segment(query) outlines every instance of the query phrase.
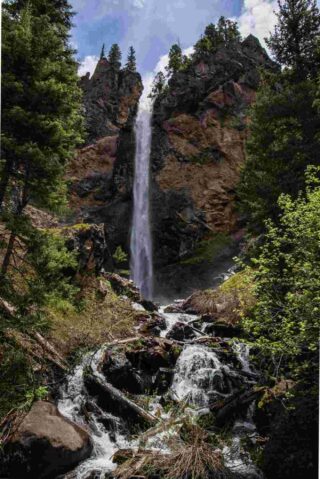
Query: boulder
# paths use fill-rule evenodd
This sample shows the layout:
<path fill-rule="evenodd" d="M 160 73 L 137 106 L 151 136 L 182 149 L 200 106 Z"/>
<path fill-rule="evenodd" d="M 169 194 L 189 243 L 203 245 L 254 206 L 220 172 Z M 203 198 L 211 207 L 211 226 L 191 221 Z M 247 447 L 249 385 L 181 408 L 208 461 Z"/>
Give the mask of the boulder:
<path fill-rule="evenodd" d="M 166 322 L 164 317 L 153 312 L 152 316 L 144 316 L 139 317 L 139 322 L 141 321 L 141 325 L 139 329 L 140 333 L 142 334 L 149 335 L 160 336 L 161 331 L 165 330 L 166 328 Z"/>
<path fill-rule="evenodd" d="M 189 325 L 185 323 L 181 322 L 178 322 L 174 324 L 174 325 L 167 335 L 168 340 L 169 339 L 173 339 L 179 341 L 184 341 L 189 339 L 193 339 L 196 335 L 196 334 L 193 328 Z"/>
<path fill-rule="evenodd" d="M 36 401 L 30 411 L 18 425 L 16 430 L 5 447 L 7 462 L 8 477 L 15 479 L 52 479 L 75 468 L 80 462 L 89 457 L 92 451 L 92 442 L 87 432 L 79 426 L 63 416 L 53 403 L 42 401 Z"/>
<path fill-rule="evenodd" d="M 107 353 L 103 363 L 102 370 L 108 381 L 114 386 L 122 391 L 125 391 L 132 394 L 143 394 L 150 390 L 152 383 L 151 377 L 135 368 L 127 358 L 123 352 L 114 352 L 111 354 Z"/>
<path fill-rule="evenodd" d="M 204 330 L 205 335 L 206 334 L 211 335 L 223 338 L 230 338 L 239 337 L 243 334 L 243 330 L 238 326 L 222 322 L 217 322 L 215 323 L 207 324 Z"/>
<path fill-rule="evenodd" d="M 161 339 L 154 338 L 146 340 L 142 345 L 137 345 L 137 347 L 126 351 L 126 356 L 129 360 L 136 368 L 140 369 L 146 373 L 153 375 L 155 373 L 161 368 L 170 368 L 174 366 L 177 358 L 176 350 L 173 346 L 175 345 L 170 341 L 163 340 Z"/>

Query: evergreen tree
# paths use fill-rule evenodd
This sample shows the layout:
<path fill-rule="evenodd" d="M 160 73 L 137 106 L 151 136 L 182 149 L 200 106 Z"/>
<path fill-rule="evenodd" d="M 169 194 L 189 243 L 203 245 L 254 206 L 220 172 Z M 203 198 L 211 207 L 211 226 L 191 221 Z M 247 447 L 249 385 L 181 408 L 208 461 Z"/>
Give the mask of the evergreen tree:
<path fill-rule="evenodd" d="M 75 146 L 81 141 L 82 121 L 80 114 L 81 93 L 78 87 L 77 65 L 67 41 L 68 33 L 67 29 L 71 15 L 67 2 L 60 2 L 29 0 L 26 6 L 21 9 L 22 2 L 13 0 L 3 3 L 3 15 L 2 62 L 3 68 L 2 85 L 3 101 L 2 105 L 1 162 L 0 202 L 2 219 L 9 234 L 2 238 L 1 246 L 3 250 L 0 281 L 1 293 L 8 294 L 8 285 L 12 285 L 12 298 L 15 284 L 10 279 L 12 265 L 11 261 L 15 251 L 17 237 L 21 248 L 25 248 L 34 233 L 34 229 L 24 214 L 25 207 L 32 201 L 34 205 L 53 210 L 57 209 L 65 203 L 66 186 L 63 177 L 66 162 L 73 155 Z M 56 5 L 61 5 L 60 11 Z"/>
<path fill-rule="evenodd" d="M 104 58 L 105 58 L 105 44 L 103 44 L 102 47 L 100 55 L 100 60 Z"/>
<path fill-rule="evenodd" d="M 136 72 L 136 57 L 134 48 L 131 46 L 130 46 L 127 59 L 126 70 L 132 72 Z"/>
<path fill-rule="evenodd" d="M 110 65 L 116 69 L 120 69 L 121 67 L 121 52 L 118 44 L 113 44 L 110 49 L 108 57 L 108 62 L 109 60 Z"/>
<path fill-rule="evenodd" d="M 163 73 L 162 72 L 158 72 L 154 78 L 151 92 L 149 95 L 150 98 L 155 99 L 161 94 L 164 92 L 166 85 L 166 79 Z"/>
<path fill-rule="evenodd" d="M 308 164 L 320 164 L 319 152 L 320 140 L 318 133 L 320 129 L 320 117 L 319 112 L 314 104 L 314 97 L 316 93 L 316 85 L 310 81 L 301 82 L 297 84 L 291 84 L 287 82 L 280 83 L 279 75 L 272 79 L 266 79 L 258 93 L 256 102 L 251 111 L 250 136 L 247 142 L 247 151 L 248 157 L 242 172 L 241 179 L 238 190 L 241 202 L 241 208 L 248 221 L 249 226 L 253 229 L 259 231 L 264 230 L 264 221 L 269 217 L 276 221 L 279 211 L 277 200 L 281 193 L 287 193 L 294 197 L 304 186 L 304 173 Z"/>
<path fill-rule="evenodd" d="M 226 45 L 228 45 L 235 42 L 239 42 L 241 40 L 241 36 L 238 27 L 237 22 L 235 22 L 222 16 L 219 20 L 218 23 L 217 27 L 218 39 L 218 43 L 222 43 Z"/>
<path fill-rule="evenodd" d="M 305 78 L 308 74 L 317 75 L 319 71 L 320 63 L 320 53 L 318 48 L 320 35 L 320 15 L 315 0 L 288 0 L 282 1 L 278 0 L 279 5 L 278 22 L 272 35 L 266 41 L 268 46 L 274 55 L 277 62 L 284 66 L 291 68 L 299 78 Z"/>
<path fill-rule="evenodd" d="M 171 75 L 181 69 L 183 64 L 183 58 L 182 51 L 180 45 L 176 44 L 175 44 L 171 46 L 169 53 L 169 60 L 168 65 L 166 68 L 169 75 Z"/>
<path fill-rule="evenodd" d="M 286 193 L 294 197 L 304 188 L 304 171 L 309 164 L 320 165 L 319 151 L 320 143 L 320 114 L 315 99 L 317 92 L 317 83 L 308 60 L 300 52 L 308 50 L 310 58 L 316 59 L 319 51 L 313 28 L 309 30 L 310 36 L 308 40 L 305 22 L 300 23 L 303 39 L 296 37 L 297 42 L 293 41 L 293 27 L 300 16 L 291 18 L 290 22 L 284 22 L 284 12 L 298 4 L 308 6 L 310 2 L 287 1 L 280 11 L 277 25 L 269 43 L 274 52 L 280 52 L 276 58 L 289 67 L 274 75 L 265 75 L 252 110 L 250 127 L 251 133 L 247 145 L 248 158 L 243 171 L 238 191 L 241 202 L 241 209 L 248 219 L 250 228 L 259 231 L 264 231 L 264 222 L 269 216 L 276 222 L 279 211 L 277 200 L 281 193 Z M 316 25 L 318 21 L 318 10 L 307 8 L 316 17 L 312 20 L 308 17 L 308 24 Z"/>
<path fill-rule="evenodd" d="M 201 57 L 206 56 L 215 52 L 221 45 L 228 46 L 232 45 L 235 43 L 241 41 L 241 36 L 238 27 L 237 23 L 222 16 L 219 20 L 217 25 L 212 23 L 207 26 L 204 34 L 196 44 L 195 47 L 195 57 Z"/>

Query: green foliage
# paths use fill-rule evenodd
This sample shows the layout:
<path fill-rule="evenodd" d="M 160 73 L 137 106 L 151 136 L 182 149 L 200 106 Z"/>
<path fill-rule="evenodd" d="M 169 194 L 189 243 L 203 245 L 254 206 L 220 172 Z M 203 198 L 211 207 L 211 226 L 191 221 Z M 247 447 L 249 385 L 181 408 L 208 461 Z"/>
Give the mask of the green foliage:
<path fill-rule="evenodd" d="M 302 378 L 311 370 L 317 370 L 317 356 L 320 309 L 320 181 L 316 176 L 313 169 L 309 167 L 307 177 L 308 184 L 305 197 L 301 194 L 296 200 L 287 195 L 281 195 L 279 199 L 280 216 L 278 225 L 271 221 L 267 221 L 267 231 L 265 241 L 257 258 L 252 260 L 257 268 L 254 273 L 255 289 L 257 301 L 252 314 L 245 319 L 244 326 L 253 337 L 256 345 L 262 349 L 272 360 L 276 372 L 288 369 L 293 377 Z"/>
<path fill-rule="evenodd" d="M 67 250 L 64 239 L 56 235 L 33 228 L 27 218 L 23 216 L 17 217 L 13 216 L 8 224 L 15 232 L 18 239 L 17 244 L 12 253 L 13 264 L 6 273 L 1 276 L 0 289 L 0 296 L 14 306 L 16 311 L 14 316 L 2 320 L 0 330 L 10 327 L 26 331 L 31 329 L 47 327 L 48 323 L 46 317 L 45 308 L 48 304 L 63 300 L 73 300 L 77 291 L 72 279 L 77 267 L 76 254 Z"/>
<path fill-rule="evenodd" d="M 131 46 L 130 46 L 127 59 L 127 63 L 125 69 L 128 71 L 132 72 L 136 72 L 136 57 L 134 48 Z"/>
<path fill-rule="evenodd" d="M 232 242 L 231 238 L 226 235 L 222 233 L 215 233 L 211 238 L 201 241 L 194 251 L 192 256 L 181 261 L 182 264 L 199 264 L 203 262 L 213 262 L 222 250 L 230 245 Z"/>
<path fill-rule="evenodd" d="M 305 179 L 304 174 L 307 165 L 312 164 L 318 165 L 320 161 L 319 155 L 320 141 L 320 114 L 314 103 L 317 86 L 315 81 L 307 80 L 297 83 L 293 82 L 284 74 L 273 76 L 266 76 L 258 93 L 256 103 L 252 106 L 250 128 L 251 132 L 247 145 L 247 160 L 243 169 L 238 190 L 241 210 L 246 217 L 250 228 L 257 231 L 263 230 L 265 219 L 269 217 L 276 220 L 279 211 L 278 198 L 280 194 L 285 193 L 296 196 L 300 190 L 304 188 Z"/>
<path fill-rule="evenodd" d="M 320 64 L 319 40 L 320 32 L 320 13 L 315 0 L 287 0 L 283 2 L 278 0 L 279 10 L 277 14 L 278 20 L 274 33 L 266 41 L 268 46 L 274 55 L 277 62 L 284 66 L 289 67 L 298 78 L 305 78 L 309 75 L 315 76 L 318 75 Z"/>
<path fill-rule="evenodd" d="M 34 378 L 31 366 L 24 352 L 17 345 L 0 335 L 0 352 L 1 358 L 0 373 L 0 418 L 3 418 L 9 411 L 18 407 L 25 403 L 27 393 L 33 386 L 34 382 Z"/>
<path fill-rule="evenodd" d="M 121 264 L 127 262 L 128 258 L 128 256 L 123 250 L 121 247 L 122 246 L 118 246 L 115 251 L 112 257 L 114 257 L 113 258 L 117 264 Z"/>
<path fill-rule="evenodd" d="M 121 52 L 118 44 L 113 44 L 110 49 L 108 56 L 108 60 L 111 66 L 117 70 L 119 70 L 121 67 Z"/>
<path fill-rule="evenodd" d="M 241 41 L 241 37 L 239 31 L 237 23 L 222 16 L 219 20 L 217 25 L 212 23 L 207 26 L 204 34 L 200 39 L 195 45 L 195 52 L 194 54 L 195 58 L 200 57 L 206 56 L 213 53 L 221 46 L 229 46 L 233 45 L 238 42 Z"/>
<path fill-rule="evenodd" d="M 67 28 L 70 18 L 68 2 L 60 2 L 61 7 L 54 9 L 53 2 L 30 0 L 29 2 L 7 1 L 3 3 L 2 36 L 2 94 L 2 158 L 0 167 L 1 181 L 0 205 L 5 197 L 10 198 L 21 210 L 32 198 L 44 207 L 55 208 L 64 201 L 66 190 L 63 186 L 63 175 L 66 162 L 73 154 L 75 146 L 81 141 L 82 123 L 80 114 L 81 92 L 77 85 L 77 64 L 73 57 L 73 52 L 68 44 L 68 33 Z"/>
<path fill-rule="evenodd" d="M 163 73 L 161 71 L 156 74 L 156 75 L 153 81 L 151 92 L 149 95 L 149 98 L 154 99 L 158 98 L 159 96 L 165 92 L 166 88 L 166 79 Z"/>
<path fill-rule="evenodd" d="M 180 70 L 182 66 L 183 61 L 183 57 L 181 48 L 179 44 L 175 44 L 171 46 L 169 53 L 169 60 L 167 68 L 168 74 L 170 75 Z"/>

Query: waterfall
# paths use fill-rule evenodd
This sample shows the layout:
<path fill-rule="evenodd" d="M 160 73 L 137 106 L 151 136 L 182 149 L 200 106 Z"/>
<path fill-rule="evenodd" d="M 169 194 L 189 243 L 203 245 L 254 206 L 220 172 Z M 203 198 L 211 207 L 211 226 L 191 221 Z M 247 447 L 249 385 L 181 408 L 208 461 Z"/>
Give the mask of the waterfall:
<path fill-rule="evenodd" d="M 147 100 L 147 90 L 140 99 L 137 117 L 135 127 L 136 149 L 135 156 L 135 168 L 133 193 L 134 197 L 133 208 L 133 220 L 131 240 L 131 274 L 134 281 L 144 298 L 148 299 L 152 299 L 152 278 L 153 274 L 152 263 L 152 247 L 150 221 L 150 200 L 149 195 L 150 173 L 150 157 L 152 133 L 151 121 L 152 119 L 152 103 Z"/>

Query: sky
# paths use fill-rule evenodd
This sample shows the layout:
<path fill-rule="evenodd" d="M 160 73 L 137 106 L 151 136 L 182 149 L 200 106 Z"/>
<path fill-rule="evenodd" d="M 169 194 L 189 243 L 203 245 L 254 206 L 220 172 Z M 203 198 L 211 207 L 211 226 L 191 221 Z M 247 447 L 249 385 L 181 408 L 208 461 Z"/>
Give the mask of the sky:
<path fill-rule="evenodd" d="M 104 42 L 107 53 L 112 43 L 118 43 L 121 49 L 124 64 L 130 44 L 135 47 L 137 59 L 137 69 L 141 74 L 145 84 L 151 82 L 154 75 L 158 70 L 163 70 L 167 62 L 167 55 L 171 45 L 178 42 L 187 54 L 192 52 L 192 45 L 199 39 L 205 28 L 211 22 L 215 23 L 221 15 L 236 20 L 239 24 L 240 32 L 244 37 L 251 33 L 257 36 L 265 47 L 264 38 L 273 29 L 276 17 L 274 12 L 277 8 L 277 0 L 70 0 L 76 14 L 74 18 L 74 27 L 72 31 L 72 44 L 78 50 L 77 57 L 80 63 L 79 74 L 83 75 L 88 71 L 93 72 Z"/>

